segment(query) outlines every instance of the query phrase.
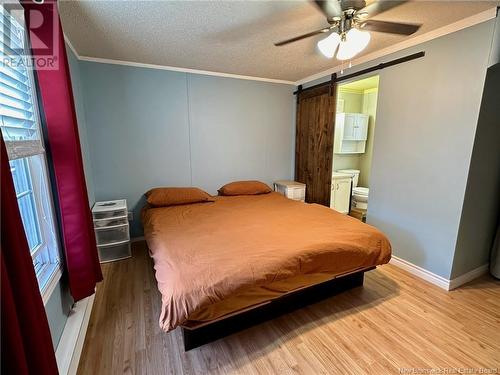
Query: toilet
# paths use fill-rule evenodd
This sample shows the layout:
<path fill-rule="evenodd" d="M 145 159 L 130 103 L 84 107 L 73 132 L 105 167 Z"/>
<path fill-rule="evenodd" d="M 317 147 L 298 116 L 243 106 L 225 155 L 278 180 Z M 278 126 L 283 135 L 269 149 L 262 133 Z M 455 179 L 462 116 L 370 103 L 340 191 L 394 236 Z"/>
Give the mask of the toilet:
<path fill-rule="evenodd" d="M 368 200 L 369 188 L 363 187 L 354 187 L 353 190 L 352 199 L 352 203 L 353 207 L 364 210 L 366 210 L 368 205 Z"/>
<path fill-rule="evenodd" d="M 363 187 L 358 186 L 359 177 L 360 171 L 353 169 L 344 169 L 342 170 L 338 170 L 338 172 L 350 174 L 353 176 L 352 201 L 352 207 L 364 210 L 366 210 L 368 205 L 369 188 Z"/>

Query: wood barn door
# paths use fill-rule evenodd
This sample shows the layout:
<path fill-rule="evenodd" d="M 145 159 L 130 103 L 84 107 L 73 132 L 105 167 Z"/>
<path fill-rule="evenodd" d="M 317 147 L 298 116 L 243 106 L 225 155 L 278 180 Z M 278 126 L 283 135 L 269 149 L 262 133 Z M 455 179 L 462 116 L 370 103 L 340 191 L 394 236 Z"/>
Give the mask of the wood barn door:
<path fill-rule="evenodd" d="M 306 202 L 313 203 L 318 203 L 326 206 L 330 205 L 331 182 L 332 176 L 333 141 L 334 134 L 336 101 L 336 84 L 329 85 L 303 91 L 299 89 L 297 96 L 296 137 L 295 164 L 295 180 L 306 184 Z"/>

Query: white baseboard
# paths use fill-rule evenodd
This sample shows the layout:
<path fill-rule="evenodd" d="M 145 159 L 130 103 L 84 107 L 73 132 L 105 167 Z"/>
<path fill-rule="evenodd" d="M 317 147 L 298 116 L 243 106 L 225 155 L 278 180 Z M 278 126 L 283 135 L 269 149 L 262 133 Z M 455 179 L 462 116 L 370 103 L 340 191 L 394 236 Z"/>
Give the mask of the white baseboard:
<path fill-rule="evenodd" d="M 477 278 L 487 273 L 488 273 L 489 268 L 489 264 L 485 264 L 481 266 L 468 272 L 467 273 L 457 277 L 450 280 L 449 285 L 449 290 L 452 290 Z"/>
<path fill-rule="evenodd" d="M 90 318 L 95 295 L 95 293 L 89 297 L 77 302 L 73 308 L 68 318 L 56 351 L 56 357 L 59 373 L 61 375 L 72 375 L 76 374 Z"/>
<path fill-rule="evenodd" d="M 429 271 L 412 263 L 398 257 L 392 256 L 390 263 L 402 269 L 447 291 L 452 290 L 487 273 L 488 271 L 488 264 L 483 265 L 465 274 L 450 280 Z"/>
<path fill-rule="evenodd" d="M 425 269 L 411 263 L 405 260 L 400 258 L 393 255 L 390 261 L 390 263 L 410 273 L 431 283 L 443 289 L 448 290 L 449 284 L 449 280 L 441 276 L 435 274 Z"/>

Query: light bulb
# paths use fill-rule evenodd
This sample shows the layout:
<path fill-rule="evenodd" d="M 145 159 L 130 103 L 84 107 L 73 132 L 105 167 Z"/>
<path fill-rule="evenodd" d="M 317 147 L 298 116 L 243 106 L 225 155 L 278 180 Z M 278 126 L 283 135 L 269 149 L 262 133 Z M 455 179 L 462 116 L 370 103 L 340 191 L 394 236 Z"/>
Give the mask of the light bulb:
<path fill-rule="evenodd" d="M 347 41 L 341 41 L 339 45 L 339 49 L 336 57 L 337 57 L 338 60 L 346 60 L 350 59 L 358 53 L 358 51 L 354 48 L 355 46 L 354 44 L 350 43 L 346 40 Z"/>
<path fill-rule="evenodd" d="M 350 59 L 363 50 L 367 46 L 369 42 L 371 37 L 369 32 L 361 31 L 355 28 L 350 29 L 345 36 L 345 41 L 341 41 L 339 46 L 339 50 L 337 54 L 337 59 L 342 60 L 346 60 Z"/>
<path fill-rule="evenodd" d="M 347 37 L 349 41 L 349 42 L 353 43 L 356 45 L 356 49 L 359 53 L 360 52 L 367 46 L 371 38 L 371 36 L 369 32 L 365 31 L 360 31 L 359 29 L 353 28 L 347 33 Z"/>
<path fill-rule="evenodd" d="M 335 54 L 336 49 L 340 42 L 340 36 L 338 33 L 334 32 L 327 37 L 321 40 L 317 43 L 318 48 L 323 55 L 328 58 L 332 58 Z"/>

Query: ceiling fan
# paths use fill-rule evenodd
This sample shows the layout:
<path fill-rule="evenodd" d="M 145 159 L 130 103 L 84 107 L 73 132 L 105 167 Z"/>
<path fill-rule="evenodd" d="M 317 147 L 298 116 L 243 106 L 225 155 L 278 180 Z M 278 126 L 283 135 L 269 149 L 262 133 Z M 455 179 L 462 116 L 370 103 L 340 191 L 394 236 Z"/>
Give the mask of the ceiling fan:
<path fill-rule="evenodd" d="M 369 43 L 371 36 L 369 31 L 379 32 L 403 35 L 410 35 L 416 32 L 420 28 L 421 24 L 412 24 L 373 20 L 368 18 L 405 3 L 407 1 L 333 0 L 314 0 L 313 2 L 326 17 L 329 24 L 330 25 L 321 29 L 276 43 L 275 46 L 281 46 L 324 33 L 328 33 L 329 35 L 317 43 L 318 48 L 323 55 L 329 58 L 333 58 L 337 52 L 336 56 L 338 60 L 349 60 L 364 49 Z"/>

